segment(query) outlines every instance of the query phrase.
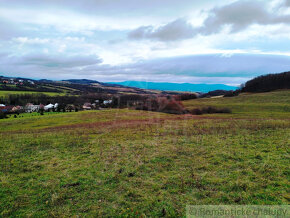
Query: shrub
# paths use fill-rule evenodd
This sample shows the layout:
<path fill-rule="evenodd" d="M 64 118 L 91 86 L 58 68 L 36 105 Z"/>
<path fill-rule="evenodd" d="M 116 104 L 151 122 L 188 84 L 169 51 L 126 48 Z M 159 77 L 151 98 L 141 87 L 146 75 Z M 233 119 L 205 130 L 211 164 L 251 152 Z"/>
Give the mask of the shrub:
<path fill-rule="evenodd" d="M 197 99 L 198 95 L 195 93 L 184 93 L 186 94 L 181 94 L 177 96 L 174 96 L 176 100 L 180 100 L 183 101 L 184 100 Z"/>
<path fill-rule="evenodd" d="M 157 111 L 160 112 L 175 114 L 183 114 L 187 113 L 183 105 L 180 101 L 175 100 L 174 98 L 159 97 L 157 98 L 149 98 L 144 101 L 143 102 L 138 104 L 135 108 L 137 110 Z"/>
<path fill-rule="evenodd" d="M 1 110 L 0 115 L 0 119 L 4 119 L 8 117 L 7 116 L 5 112 L 4 114 Z"/>
<path fill-rule="evenodd" d="M 217 109 L 213 107 L 205 107 L 207 108 L 203 108 L 202 111 L 204 113 L 213 114 L 211 113 L 216 113 L 217 111 Z"/>
<path fill-rule="evenodd" d="M 231 109 L 227 108 L 221 108 L 223 109 L 219 109 L 217 113 L 232 113 Z"/>
<path fill-rule="evenodd" d="M 224 97 L 231 97 L 238 96 L 240 94 L 240 90 L 235 90 L 237 91 L 229 91 L 224 94 Z"/>
<path fill-rule="evenodd" d="M 196 115 L 201 115 L 204 113 L 199 109 L 194 109 L 190 111 L 191 114 Z"/>
<path fill-rule="evenodd" d="M 38 110 L 40 111 L 38 111 L 40 115 L 44 115 L 44 109 L 42 108 L 40 109 Z"/>
<path fill-rule="evenodd" d="M 197 115 L 207 114 L 220 113 L 231 113 L 231 110 L 228 108 L 217 109 L 217 108 L 210 106 L 209 107 L 205 107 L 201 109 L 199 109 L 197 108 L 190 111 L 190 114 Z"/>
<path fill-rule="evenodd" d="M 185 109 L 183 105 L 180 101 L 170 100 L 171 101 L 163 102 L 159 105 L 160 109 L 159 111 L 161 112 L 177 114 L 183 114 L 185 113 Z"/>

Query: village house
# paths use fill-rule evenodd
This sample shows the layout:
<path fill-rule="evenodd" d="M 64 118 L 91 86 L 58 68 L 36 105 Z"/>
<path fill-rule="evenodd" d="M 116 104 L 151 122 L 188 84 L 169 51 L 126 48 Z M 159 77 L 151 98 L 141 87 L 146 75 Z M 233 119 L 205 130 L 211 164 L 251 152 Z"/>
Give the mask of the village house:
<path fill-rule="evenodd" d="M 28 103 L 28 105 L 27 103 L 24 109 L 26 113 L 38 112 L 40 108 L 40 105 L 33 105 L 32 103 Z"/>
<path fill-rule="evenodd" d="M 4 113 L 11 112 L 11 111 L 13 107 L 14 106 L 0 106 L 0 111 Z"/>
<path fill-rule="evenodd" d="M 112 104 L 113 100 L 104 100 L 103 104 L 106 105 Z"/>
<path fill-rule="evenodd" d="M 0 104 L 0 112 L 6 112 L 6 106 L 2 104 Z"/>
<path fill-rule="evenodd" d="M 90 103 L 86 103 L 83 105 L 83 109 L 86 110 L 91 110 L 92 108 L 92 104 Z"/>
<path fill-rule="evenodd" d="M 58 107 L 58 103 L 54 104 L 49 104 L 45 106 L 44 105 L 44 110 L 47 111 L 55 109 L 59 108 Z"/>
<path fill-rule="evenodd" d="M 24 108 L 21 106 L 14 106 L 11 111 L 14 112 L 18 113 L 16 112 L 21 113 L 24 111 Z"/>
<path fill-rule="evenodd" d="M 70 112 L 77 109 L 76 108 L 73 104 L 69 104 L 71 105 L 66 105 L 65 110 L 65 111 L 69 111 Z"/>

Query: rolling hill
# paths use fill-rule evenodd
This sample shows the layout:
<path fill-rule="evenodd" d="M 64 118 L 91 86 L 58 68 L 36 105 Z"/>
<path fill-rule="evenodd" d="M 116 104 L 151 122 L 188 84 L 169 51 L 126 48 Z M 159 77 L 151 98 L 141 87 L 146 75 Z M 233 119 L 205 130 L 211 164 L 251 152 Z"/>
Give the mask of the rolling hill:
<path fill-rule="evenodd" d="M 75 217 L 117 217 L 163 217 L 185 217 L 185 205 L 213 205 L 218 204 L 237 205 L 288 205 L 290 201 L 287 189 L 289 185 L 289 159 L 288 154 L 290 133 L 289 91 L 245 94 L 230 98 L 184 100 L 185 105 L 190 108 L 212 105 L 220 107 L 229 107 L 234 110 L 232 114 L 190 115 L 177 115 L 154 112 L 119 109 L 48 114 L 43 116 L 35 114 L 18 118 L 0 119 L 0 150 L 0 216 L 5 217 Z"/>
<path fill-rule="evenodd" d="M 239 87 L 234 86 L 230 86 L 222 84 L 201 84 L 181 83 L 161 83 L 155 82 L 135 81 L 126 81 L 122 82 L 110 82 L 110 84 L 117 84 L 125 86 L 134 87 L 145 89 L 154 90 L 172 91 L 193 92 L 207 92 L 215 90 L 235 90 Z"/>

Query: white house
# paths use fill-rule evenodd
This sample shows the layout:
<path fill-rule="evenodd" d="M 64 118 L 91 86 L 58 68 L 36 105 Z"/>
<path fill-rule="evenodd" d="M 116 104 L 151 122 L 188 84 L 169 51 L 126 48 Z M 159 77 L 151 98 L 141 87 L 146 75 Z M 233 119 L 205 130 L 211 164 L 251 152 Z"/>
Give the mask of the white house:
<path fill-rule="evenodd" d="M 83 109 L 86 110 L 91 110 L 92 108 L 92 104 L 90 103 L 86 103 L 83 105 Z"/>
<path fill-rule="evenodd" d="M 58 103 L 54 104 L 49 104 L 45 106 L 44 105 L 44 110 L 48 111 L 49 110 L 54 108 L 55 110 L 58 106 Z"/>
<path fill-rule="evenodd" d="M 35 112 L 39 111 L 40 107 L 40 105 L 34 105 L 30 103 L 28 103 L 28 105 L 27 103 L 24 109 L 25 111 L 26 112 L 28 113 Z"/>
<path fill-rule="evenodd" d="M 111 104 L 113 101 L 111 100 L 106 100 L 102 103 L 105 105 Z"/>

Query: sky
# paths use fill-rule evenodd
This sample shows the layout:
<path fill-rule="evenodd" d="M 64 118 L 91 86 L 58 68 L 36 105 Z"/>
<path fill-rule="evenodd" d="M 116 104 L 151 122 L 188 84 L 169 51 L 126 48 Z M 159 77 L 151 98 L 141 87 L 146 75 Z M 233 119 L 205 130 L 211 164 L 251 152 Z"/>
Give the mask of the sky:
<path fill-rule="evenodd" d="M 94 79 L 102 82 L 139 81 L 187 83 L 198 83 L 238 85 L 252 78 L 263 74 L 290 71 L 290 0 L 173 0 L 23 0 L 0 0 L 0 75 L 19 77 L 27 77 L 37 79 Z"/>

